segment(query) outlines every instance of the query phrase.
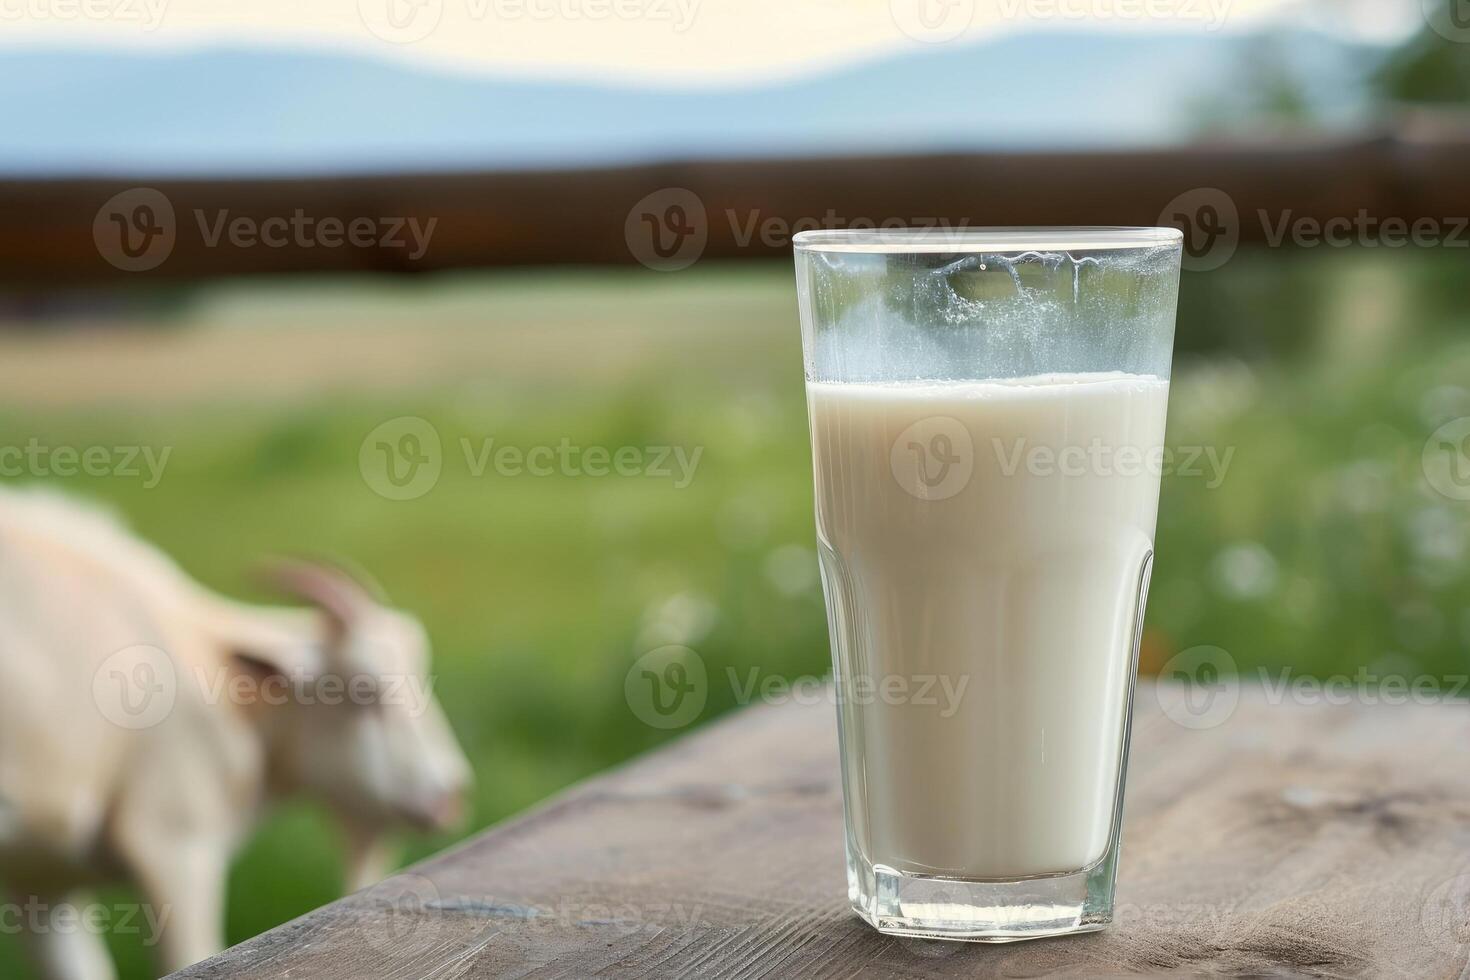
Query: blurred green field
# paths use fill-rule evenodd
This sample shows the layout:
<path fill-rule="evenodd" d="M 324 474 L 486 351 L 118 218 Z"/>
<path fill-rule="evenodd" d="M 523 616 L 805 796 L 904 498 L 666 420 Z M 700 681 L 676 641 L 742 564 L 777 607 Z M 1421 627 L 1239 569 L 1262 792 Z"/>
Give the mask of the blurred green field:
<path fill-rule="evenodd" d="M 51 483 L 110 502 L 204 582 L 230 593 L 266 600 L 249 575 L 255 559 L 278 551 L 342 554 L 372 571 L 396 603 L 421 615 L 435 638 L 437 689 L 477 769 L 475 827 L 499 820 L 582 778 L 678 735 L 641 724 L 624 701 L 624 676 L 635 657 L 663 643 L 686 642 L 704 657 L 713 683 L 700 723 L 736 706 L 724 669 L 788 678 L 827 673 L 825 625 L 816 570 L 799 342 L 788 266 L 704 266 L 673 276 L 636 271 L 507 273 L 391 284 L 327 283 L 216 287 L 192 295 L 165 325 L 0 336 L 0 422 L 9 444 L 171 446 L 167 470 L 155 489 L 123 477 L 53 479 Z M 1182 473 L 1165 477 L 1144 660 L 1146 671 L 1196 643 L 1224 647 L 1243 668 L 1290 666 L 1318 675 L 1356 670 L 1439 675 L 1470 672 L 1465 504 L 1435 494 L 1421 474 L 1421 449 L 1436 426 L 1470 411 L 1470 314 L 1463 306 L 1463 256 L 1327 251 L 1315 254 L 1242 253 L 1218 273 L 1185 277 L 1168 441 L 1232 452 L 1222 482 Z M 273 815 L 240 858 L 230 885 L 229 939 L 236 942 L 336 897 L 339 859 L 330 827 L 312 806 L 292 805 Z M 660 477 L 473 475 L 460 439 L 475 445 L 676 446 L 703 452 L 687 489 Z M 415 500 L 389 501 L 370 488 L 358 464 L 363 440 L 381 423 L 404 415 L 428 419 L 443 440 L 443 472 L 434 490 Z M 127 978 L 153 975 L 136 940 L 114 939 Z M 0 976 L 23 976 L 13 938 L 0 936 Z M 448 840 L 411 840 L 406 860 L 446 846 Z"/>

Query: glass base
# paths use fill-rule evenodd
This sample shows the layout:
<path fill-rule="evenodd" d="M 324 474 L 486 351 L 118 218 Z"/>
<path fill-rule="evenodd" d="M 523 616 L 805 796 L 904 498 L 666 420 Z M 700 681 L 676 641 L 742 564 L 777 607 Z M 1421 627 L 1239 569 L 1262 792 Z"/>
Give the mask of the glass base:
<path fill-rule="evenodd" d="M 882 933 L 901 936 L 981 942 L 1008 942 L 1100 930 L 1112 921 L 1114 862 L 1110 856 L 1091 869 L 1068 874 L 1012 880 L 979 880 L 906 874 L 881 865 L 870 866 L 850 854 L 848 861 L 849 896 L 853 908 L 861 918 Z"/>

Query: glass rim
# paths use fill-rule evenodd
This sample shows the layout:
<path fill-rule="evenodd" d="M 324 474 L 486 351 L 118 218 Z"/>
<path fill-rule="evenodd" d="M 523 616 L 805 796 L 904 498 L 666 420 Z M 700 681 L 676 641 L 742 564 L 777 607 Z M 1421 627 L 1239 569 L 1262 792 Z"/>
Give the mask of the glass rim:
<path fill-rule="evenodd" d="M 983 252 L 988 253 L 1154 248 L 1182 245 L 1183 231 L 1172 227 L 1122 226 L 978 226 L 892 229 L 823 229 L 803 231 L 793 236 L 793 247 L 800 251 L 886 253 L 934 252 L 949 253 Z"/>

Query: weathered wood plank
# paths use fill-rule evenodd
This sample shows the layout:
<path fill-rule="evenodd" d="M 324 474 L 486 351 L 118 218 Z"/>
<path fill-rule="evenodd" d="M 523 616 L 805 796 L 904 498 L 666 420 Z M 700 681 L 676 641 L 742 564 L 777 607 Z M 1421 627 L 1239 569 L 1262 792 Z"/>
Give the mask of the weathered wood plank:
<path fill-rule="evenodd" d="M 1247 690 L 1230 720 L 1210 730 L 1189 730 L 1168 720 L 1151 685 L 1139 691 L 1115 926 L 1102 933 L 1000 946 L 903 940 L 879 935 L 846 910 L 834 718 L 830 706 L 751 709 L 577 788 L 449 853 L 177 975 L 186 978 L 336 978 L 600 977 L 1103 976 L 1136 973 L 1470 978 L 1470 711 L 1465 706 L 1271 705 L 1259 690 Z"/>

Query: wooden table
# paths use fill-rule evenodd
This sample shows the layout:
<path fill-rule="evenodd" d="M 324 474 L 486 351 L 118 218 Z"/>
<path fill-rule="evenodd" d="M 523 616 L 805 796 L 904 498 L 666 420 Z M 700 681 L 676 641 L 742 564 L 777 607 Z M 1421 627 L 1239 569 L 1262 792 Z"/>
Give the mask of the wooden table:
<path fill-rule="evenodd" d="M 1271 704 L 1264 690 L 1245 689 L 1233 714 L 1217 726 L 1196 730 L 1176 724 L 1162 709 L 1179 690 L 1139 688 L 1115 925 L 1101 933 L 1004 945 L 920 941 L 880 936 L 846 909 L 834 712 L 828 704 L 767 706 L 746 710 L 594 780 L 368 891 L 335 903 L 183 972 L 180 977 L 444 980 L 467 977 L 1090 977 L 1137 973 L 1470 978 L 1470 705 Z"/>

